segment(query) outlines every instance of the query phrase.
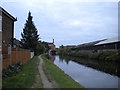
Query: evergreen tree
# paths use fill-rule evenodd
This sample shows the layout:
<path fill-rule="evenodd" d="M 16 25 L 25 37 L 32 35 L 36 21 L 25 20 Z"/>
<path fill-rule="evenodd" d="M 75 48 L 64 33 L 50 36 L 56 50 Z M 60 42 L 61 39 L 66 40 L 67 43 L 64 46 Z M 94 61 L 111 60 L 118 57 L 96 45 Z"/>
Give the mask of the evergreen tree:
<path fill-rule="evenodd" d="M 35 52 L 36 55 L 37 47 L 37 46 L 39 38 L 38 32 L 32 20 L 33 16 L 32 18 L 31 13 L 30 11 L 28 14 L 28 17 L 26 21 L 25 25 L 23 29 L 23 33 L 21 33 L 22 38 L 21 41 L 21 47 L 25 49 L 30 49 L 30 50 Z"/>

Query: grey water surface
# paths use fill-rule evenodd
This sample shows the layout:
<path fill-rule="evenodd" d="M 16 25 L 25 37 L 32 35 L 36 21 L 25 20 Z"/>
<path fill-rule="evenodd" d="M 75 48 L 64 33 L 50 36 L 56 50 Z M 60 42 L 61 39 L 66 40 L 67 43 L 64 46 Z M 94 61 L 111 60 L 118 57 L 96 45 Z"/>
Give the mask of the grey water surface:
<path fill-rule="evenodd" d="M 89 67 L 85 67 L 87 66 L 78 63 L 73 60 L 62 60 L 58 57 L 60 56 L 55 56 L 54 60 L 52 62 L 65 72 L 67 74 L 80 84 L 85 87 L 88 88 L 117 88 L 119 87 L 119 83 L 118 83 L 120 79 L 118 76 L 108 74 L 108 73 L 103 72 L 96 69 L 91 68 Z"/>

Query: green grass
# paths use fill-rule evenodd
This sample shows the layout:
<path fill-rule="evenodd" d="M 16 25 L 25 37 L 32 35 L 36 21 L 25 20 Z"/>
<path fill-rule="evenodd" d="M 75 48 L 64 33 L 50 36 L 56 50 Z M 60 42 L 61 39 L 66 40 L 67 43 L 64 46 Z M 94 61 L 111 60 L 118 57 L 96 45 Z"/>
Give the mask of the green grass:
<path fill-rule="evenodd" d="M 78 83 L 74 81 L 71 77 L 67 75 L 59 68 L 51 62 L 48 60 L 46 58 L 43 54 L 42 57 L 43 61 L 44 59 L 44 69 L 45 73 L 49 79 L 49 80 L 54 79 L 54 80 L 58 85 L 59 88 L 85 88 L 82 86 Z"/>
<path fill-rule="evenodd" d="M 18 74 L 15 76 L 4 79 L 3 80 L 2 85 L 3 83 L 3 88 L 29 88 L 34 84 L 36 80 L 36 76 L 38 73 L 38 68 L 37 70 L 38 62 L 39 61 L 37 56 L 35 57 L 31 58 L 33 59 L 28 60 L 26 64 L 24 64 L 23 70 Z"/>

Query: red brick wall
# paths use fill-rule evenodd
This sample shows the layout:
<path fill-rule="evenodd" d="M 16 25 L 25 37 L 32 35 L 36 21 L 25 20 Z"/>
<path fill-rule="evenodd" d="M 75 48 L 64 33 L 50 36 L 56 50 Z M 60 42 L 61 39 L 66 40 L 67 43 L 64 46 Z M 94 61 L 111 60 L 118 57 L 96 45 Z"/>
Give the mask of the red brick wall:
<path fill-rule="evenodd" d="M 2 53 L 2 32 L 0 32 L 0 56 Z"/>
<path fill-rule="evenodd" d="M 14 21 L 6 15 L 3 13 L 2 14 L 2 38 L 5 42 L 5 44 L 9 45 L 7 44 L 11 44 L 12 46 L 11 38 L 13 38 L 13 31 L 14 27 L 13 24 L 14 26 Z"/>
<path fill-rule="evenodd" d="M 50 44 L 49 45 L 50 49 L 55 49 L 55 45 L 52 43 Z"/>

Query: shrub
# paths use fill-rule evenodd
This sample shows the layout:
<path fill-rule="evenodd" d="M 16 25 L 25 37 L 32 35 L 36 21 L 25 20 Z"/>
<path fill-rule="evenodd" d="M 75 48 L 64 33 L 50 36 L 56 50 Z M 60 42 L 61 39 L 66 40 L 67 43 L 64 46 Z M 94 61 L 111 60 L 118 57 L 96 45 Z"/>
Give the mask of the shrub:
<path fill-rule="evenodd" d="M 97 52 L 95 51 L 91 52 L 87 51 L 83 51 L 79 50 L 80 51 L 74 50 L 69 49 L 71 48 L 64 47 L 63 48 L 59 48 L 58 50 L 58 54 L 63 55 L 65 55 L 70 56 L 83 58 L 88 59 L 101 60 L 114 61 L 119 61 L 120 63 L 120 50 L 116 51 L 105 51 Z"/>
<path fill-rule="evenodd" d="M 115 53 L 106 57 L 106 60 L 109 61 L 115 61 L 120 62 L 120 56 L 118 52 Z"/>
<path fill-rule="evenodd" d="M 100 52 L 99 55 L 99 60 L 108 60 L 106 58 L 109 56 L 113 55 L 115 53 L 111 51 L 103 51 L 105 52 Z"/>
<path fill-rule="evenodd" d="M 9 65 L 9 67 L 7 68 L 2 70 L 2 76 L 3 78 L 10 77 L 15 75 L 21 71 L 22 71 L 22 69 L 23 65 L 19 62 L 20 63 Z"/>

